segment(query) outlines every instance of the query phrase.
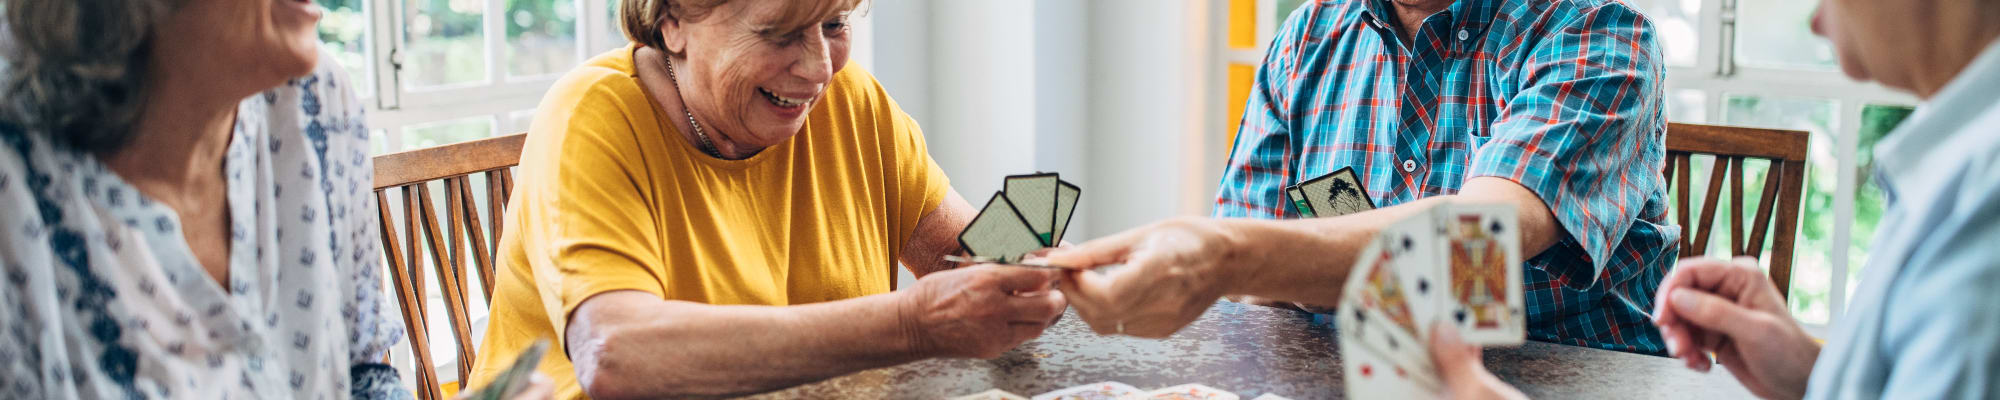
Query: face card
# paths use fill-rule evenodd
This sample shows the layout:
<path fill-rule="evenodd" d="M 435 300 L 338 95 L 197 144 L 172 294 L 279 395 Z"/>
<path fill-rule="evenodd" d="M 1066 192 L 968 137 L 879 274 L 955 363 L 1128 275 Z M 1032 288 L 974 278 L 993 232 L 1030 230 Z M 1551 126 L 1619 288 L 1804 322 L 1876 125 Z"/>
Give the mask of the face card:
<path fill-rule="evenodd" d="M 1143 400 L 1239 400 L 1238 396 L 1229 392 L 1199 384 L 1191 383 L 1153 390 L 1142 397 L 1136 397 Z"/>
<path fill-rule="evenodd" d="M 1301 194 L 1319 217 L 1335 217 L 1375 209 L 1373 202 L 1352 167 L 1345 167 L 1332 173 L 1300 183 L 1297 187 L 1301 190 Z"/>
<path fill-rule="evenodd" d="M 1311 204 L 1307 201 L 1302 190 L 1296 186 L 1287 187 L 1285 191 L 1293 208 L 1301 214 L 1305 218 L 1316 218 L 1316 214 L 1312 208 Z"/>
<path fill-rule="evenodd" d="M 959 236 L 959 241 L 973 256 L 1000 260 L 1005 263 L 1017 263 L 1028 253 L 1035 251 L 1044 247 L 1038 236 L 1020 216 L 1002 193 L 996 192 L 981 211 Z"/>
<path fill-rule="evenodd" d="M 1517 215 L 1514 207 L 1507 205 L 1483 205 L 1455 204 L 1447 207 L 1438 222 L 1442 235 L 1438 249 L 1447 271 L 1449 282 L 1441 311 L 1445 319 L 1458 329 L 1467 343 L 1486 344 L 1518 344 L 1523 342 L 1525 319 L 1522 308 L 1521 278 L 1521 260 Z"/>
<path fill-rule="evenodd" d="M 1394 252 L 1382 249 L 1381 240 L 1376 240 L 1365 248 L 1356 266 L 1350 273 L 1337 319 L 1337 330 L 1345 340 L 1369 349 L 1401 366 L 1427 365 L 1429 361 L 1421 323 L 1413 310 L 1420 308 L 1422 304 L 1412 304 L 1402 277 L 1398 276 L 1398 260 Z"/>
<path fill-rule="evenodd" d="M 1444 395 L 1441 380 L 1435 375 L 1434 368 L 1405 366 L 1384 358 L 1364 346 L 1350 346 L 1344 340 L 1341 346 L 1341 362 L 1343 366 L 1344 386 L 1347 398 L 1363 399 L 1372 398 L 1400 399 L 1411 398 L 1440 398 Z"/>
<path fill-rule="evenodd" d="M 1389 257 L 1393 258 L 1392 267 L 1403 284 L 1404 294 L 1411 306 L 1416 337 L 1427 340 L 1430 327 L 1440 317 L 1447 278 L 1436 249 L 1439 240 L 1434 220 L 1441 212 L 1435 207 L 1405 218 L 1382 229 L 1378 234 Z"/>
<path fill-rule="evenodd" d="M 1054 237 L 1047 246 L 1058 246 L 1065 237 L 1067 227 L 1074 212 L 1081 192 L 1079 187 L 1068 182 L 1058 180 L 1058 186 L 1056 194 Z"/>
<path fill-rule="evenodd" d="M 1057 173 L 1009 176 L 1004 179 L 1004 194 L 1010 204 L 1014 206 L 1015 210 L 1034 232 L 1044 247 L 1052 246 L 1055 229 L 1058 190 L 1060 183 Z"/>
<path fill-rule="evenodd" d="M 1028 398 L 998 389 L 991 389 L 986 391 L 958 397 L 951 398 L 950 400 L 1028 400 Z"/>
<path fill-rule="evenodd" d="M 1118 400 L 1130 396 L 1139 395 L 1145 392 L 1126 384 L 1112 381 L 1075 386 L 1034 396 L 1031 400 Z"/>

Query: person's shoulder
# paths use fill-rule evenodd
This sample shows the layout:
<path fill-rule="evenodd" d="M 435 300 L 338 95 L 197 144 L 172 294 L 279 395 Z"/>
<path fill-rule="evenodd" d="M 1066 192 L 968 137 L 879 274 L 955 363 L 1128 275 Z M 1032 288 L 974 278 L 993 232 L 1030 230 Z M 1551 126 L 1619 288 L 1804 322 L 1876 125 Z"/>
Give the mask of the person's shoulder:
<path fill-rule="evenodd" d="M 1288 37 L 1301 38 L 1308 42 L 1317 41 L 1361 22 L 1366 9 L 1367 2 L 1376 0 L 1320 0 L 1306 2 L 1289 12 L 1280 25 L 1276 40 L 1284 40 Z M 1379 16 L 1392 19 L 1394 16 Z"/>
<path fill-rule="evenodd" d="M 1524 29 L 1539 26 L 1557 26 L 1584 21 L 1625 20 L 1649 21 L 1644 14 L 1623 0 L 1492 0 L 1498 13 L 1495 17 L 1495 26 L 1510 26 Z"/>
<path fill-rule="evenodd" d="M 637 69 L 632 47 L 622 47 L 601 53 L 568 71 L 554 82 L 550 88 L 548 98 L 558 98 L 558 96 L 574 96 L 580 100 L 590 94 L 601 94 L 610 93 L 625 94 L 638 92 L 640 88 L 636 79 Z"/>

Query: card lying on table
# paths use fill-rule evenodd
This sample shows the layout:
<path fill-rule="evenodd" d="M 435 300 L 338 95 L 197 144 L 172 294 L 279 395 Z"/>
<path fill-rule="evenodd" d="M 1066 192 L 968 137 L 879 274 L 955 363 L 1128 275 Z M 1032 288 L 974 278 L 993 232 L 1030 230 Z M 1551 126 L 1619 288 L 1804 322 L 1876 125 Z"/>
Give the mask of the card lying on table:
<path fill-rule="evenodd" d="M 1441 388 L 1428 348 L 1432 327 L 1442 321 L 1446 329 L 1455 329 L 1466 343 L 1486 345 L 1517 345 L 1525 340 L 1525 317 L 1522 310 L 1522 260 L 1516 209 L 1509 205 L 1484 205 L 1445 203 L 1426 209 L 1387 226 L 1359 252 L 1344 287 L 1336 325 L 1350 397 L 1397 397 L 1403 395 L 1435 396 Z"/>
<path fill-rule="evenodd" d="M 1063 181 L 1054 172 L 1005 177 L 1002 191 L 994 194 L 978 214 L 959 236 L 960 243 L 973 259 L 988 260 L 1004 264 L 1017 264 L 1028 254 L 1042 249 L 1059 245 L 1074 212 L 1081 190 L 1076 185 Z"/>
<path fill-rule="evenodd" d="M 1145 392 L 1124 383 L 1111 381 L 1075 386 L 1033 396 L 1032 400 L 1121 400 L 1128 396 L 1141 395 Z"/>

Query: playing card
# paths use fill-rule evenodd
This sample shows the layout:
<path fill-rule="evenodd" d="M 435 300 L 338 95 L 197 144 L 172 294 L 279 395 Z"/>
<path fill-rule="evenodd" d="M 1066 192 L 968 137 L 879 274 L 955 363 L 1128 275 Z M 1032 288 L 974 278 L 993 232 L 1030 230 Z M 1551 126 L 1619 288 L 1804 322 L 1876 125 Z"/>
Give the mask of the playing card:
<path fill-rule="evenodd" d="M 1013 205 L 1015 210 L 1037 236 L 1043 247 L 1052 246 L 1055 232 L 1058 189 L 1061 184 L 1057 174 L 1050 173 L 1009 176 L 1004 179 L 1004 194 L 1009 203 Z"/>
<path fill-rule="evenodd" d="M 986 391 L 958 397 L 951 398 L 950 400 L 1028 400 L 1030 399 L 999 389 L 991 389 Z"/>
<path fill-rule="evenodd" d="M 1016 207 L 1010 204 L 1005 194 L 997 191 L 973 220 L 959 236 L 960 244 L 974 256 L 1000 260 L 1006 263 L 1019 262 L 1026 254 L 1044 247 L 1040 238 L 1020 215 L 1016 213 Z"/>
<path fill-rule="evenodd" d="M 1343 167 L 1335 172 L 1302 182 L 1296 186 L 1316 217 L 1335 217 L 1375 209 L 1373 201 L 1351 167 Z"/>
<path fill-rule="evenodd" d="M 1096 383 L 1076 386 L 1041 394 L 1033 397 L 1032 400 L 1119 400 L 1128 396 L 1146 393 L 1128 384 L 1112 381 Z"/>
<path fill-rule="evenodd" d="M 1056 196 L 1054 239 L 1049 242 L 1049 246 L 1058 246 L 1064 238 L 1070 221 L 1074 213 L 1081 191 L 1079 187 L 1066 181 L 1059 181 Z"/>
<path fill-rule="evenodd" d="M 1404 295 L 1411 307 L 1416 338 L 1428 340 L 1430 328 L 1438 319 L 1444 306 L 1444 287 L 1448 277 L 1436 247 L 1439 242 L 1435 220 L 1444 211 L 1434 206 L 1407 217 L 1382 229 L 1378 234 L 1384 245 L 1384 249 L 1393 260 L 1393 268 L 1403 285 Z"/>
<path fill-rule="evenodd" d="M 1518 344 L 1523 342 L 1525 321 L 1522 306 L 1522 263 L 1516 209 L 1510 205 L 1451 204 L 1446 206 L 1437 221 L 1441 234 L 1437 249 L 1441 263 L 1446 267 L 1448 281 L 1441 310 L 1443 317 L 1460 331 L 1461 336 L 1467 343 L 1484 344 Z"/>
<path fill-rule="evenodd" d="M 1383 240 L 1376 240 L 1369 243 L 1359 255 L 1356 266 L 1351 270 L 1343 294 L 1344 299 L 1338 313 L 1337 330 L 1344 340 L 1365 347 L 1390 360 L 1405 366 L 1429 365 L 1422 325 L 1413 311 L 1425 305 L 1412 303 L 1402 277 L 1398 276 L 1398 257 L 1393 250 L 1383 250 Z M 1344 346 L 1343 352 L 1351 348 Z"/>
<path fill-rule="evenodd" d="M 1362 399 L 1380 398 L 1393 399 L 1440 398 L 1444 395 L 1442 385 L 1433 368 L 1426 364 L 1422 367 L 1407 366 L 1384 358 L 1364 346 L 1349 346 L 1343 341 L 1341 348 L 1341 362 L 1343 366 L 1344 386 L 1347 398 Z"/>
<path fill-rule="evenodd" d="M 1229 392 L 1199 384 L 1191 383 L 1154 390 L 1137 396 L 1128 396 L 1126 400 L 1239 400 L 1238 396 Z"/>
<path fill-rule="evenodd" d="M 536 367 L 544 357 L 550 345 L 547 339 L 536 341 L 518 355 L 507 368 L 487 384 L 473 391 L 465 398 L 477 400 L 493 400 L 511 398 L 528 387 L 530 378 L 535 374 Z"/>
<path fill-rule="evenodd" d="M 1307 201 L 1302 190 L 1295 186 L 1287 187 L 1285 191 L 1293 208 L 1301 214 L 1305 218 L 1315 218 L 1316 216 L 1312 207 Z"/>

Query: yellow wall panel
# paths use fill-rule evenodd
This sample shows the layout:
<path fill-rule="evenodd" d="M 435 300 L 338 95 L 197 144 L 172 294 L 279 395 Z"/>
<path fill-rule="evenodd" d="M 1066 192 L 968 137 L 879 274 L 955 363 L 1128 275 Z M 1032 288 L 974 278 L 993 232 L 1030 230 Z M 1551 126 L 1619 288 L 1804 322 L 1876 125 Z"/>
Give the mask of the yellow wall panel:
<path fill-rule="evenodd" d="M 1233 49 L 1253 49 L 1258 45 L 1257 41 L 1256 10 L 1257 0 L 1229 0 L 1228 22 L 1227 31 L 1228 35 L 1227 46 Z"/>
<path fill-rule="evenodd" d="M 1243 116 L 1255 77 L 1255 66 L 1247 64 L 1231 63 L 1227 67 L 1227 116 L 1225 120 L 1227 131 L 1228 143 L 1233 144 Z"/>

